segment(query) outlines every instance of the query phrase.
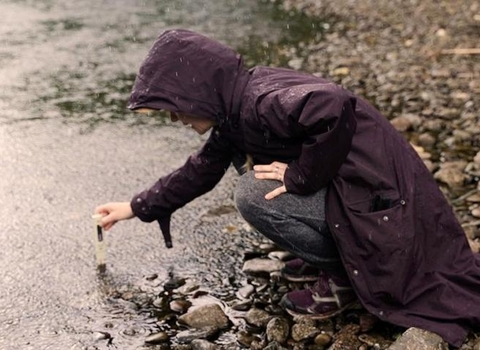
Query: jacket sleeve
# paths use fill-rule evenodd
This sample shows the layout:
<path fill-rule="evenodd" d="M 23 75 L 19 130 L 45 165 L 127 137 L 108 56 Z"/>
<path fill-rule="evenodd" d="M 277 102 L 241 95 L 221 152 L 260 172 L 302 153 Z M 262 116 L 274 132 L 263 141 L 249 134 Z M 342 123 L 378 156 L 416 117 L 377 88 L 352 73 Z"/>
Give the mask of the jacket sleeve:
<path fill-rule="evenodd" d="M 231 163 L 233 151 L 230 142 L 220 134 L 220 132 L 215 128 L 202 148 L 196 153 L 190 156 L 182 167 L 161 178 L 150 188 L 134 196 L 131 201 L 131 206 L 134 213 L 139 219 L 145 222 L 150 222 L 157 220 L 162 228 L 164 235 L 166 235 L 165 230 L 169 231 L 169 223 L 171 215 L 174 211 L 186 204 L 197 197 L 209 191 L 218 183 L 225 173 Z"/>
<path fill-rule="evenodd" d="M 288 192 L 304 195 L 313 193 L 326 186 L 331 179 L 336 175 L 341 166 L 345 161 L 350 150 L 356 128 L 355 109 L 356 99 L 347 91 L 332 83 L 306 87 L 290 87 L 270 101 L 278 106 L 274 108 L 276 117 L 286 121 L 288 130 L 295 130 L 296 136 L 300 135 L 303 140 L 300 156 L 289 164 L 284 176 L 284 182 Z M 296 93 L 295 89 L 300 89 Z"/>

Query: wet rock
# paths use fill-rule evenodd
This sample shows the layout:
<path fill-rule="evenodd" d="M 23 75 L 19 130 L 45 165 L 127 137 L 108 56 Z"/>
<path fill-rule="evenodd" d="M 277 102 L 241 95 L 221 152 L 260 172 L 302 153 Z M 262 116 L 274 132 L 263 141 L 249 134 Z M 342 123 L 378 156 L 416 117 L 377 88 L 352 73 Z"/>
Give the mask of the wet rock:
<path fill-rule="evenodd" d="M 361 326 L 354 324 L 348 324 L 342 328 L 339 332 L 334 335 L 334 342 L 328 350 L 338 350 L 357 349 L 363 344 L 358 338 L 358 334 Z"/>
<path fill-rule="evenodd" d="M 232 304 L 231 308 L 234 310 L 239 311 L 245 311 L 249 310 L 252 304 L 252 301 L 250 300 L 244 300 L 242 301 L 236 301 Z"/>
<path fill-rule="evenodd" d="M 200 306 L 194 310 L 187 313 L 179 317 L 179 322 L 180 322 L 194 328 L 215 327 L 220 329 L 227 328 L 228 324 L 228 319 L 219 305 L 215 304 L 210 304 L 208 305 Z"/>
<path fill-rule="evenodd" d="M 407 349 L 430 350 L 448 350 L 448 345 L 444 342 L 442 338 L 436 334 L 428 331 L 417 328 L 410 328 L 403 333 L 401 337 L 396 340 L 389 348 L 389 350 L 402 350 Z"/>
<path fill-rule="evenodd" d="M 193 340 L 191 344 L 192 346 L 192 350 L 215 350 L 220 348 L 216 345 L 207 341 L 208 340 L 199 339 L 195 339 L 197 340 Z"/>
<path fill-rule="evenodd" d="M 193 329 L 187 330 L 177 333 L 176 338 L 176 340 L 180 343 L 191 343 L 193 340 L 198 339 L 211 339 L 217 335 L 219 330 L 218 328 L 214 327 L 204 327 L 206 328 L 198 329 Z"/>
<path fill-rule="evenodd" d="M 187 311 L 188 309 L 192 304 L 190 301 L 182 299 L 178 299 L 173 301 L 169 304 L 171 310 L 178 313 L 183 313 Z"/>
<path fill-rule="evenodd" d="M 434 178 L 439 181 L 446 184 L 451 188 L 460 187 L 464 182 L 466 177 L 463 171 L 467 165 L 467 161 L 455 161 L 453 162 L 448 162 L 441 164 L 440 169 L 434 174 Z"/>
<path fill-rule="evenodd" d="M 293 256 L 290 252 L 284 251 L 273 251 L 268 254 L 268 258 L 272 259 L 273 260 L 279 260 L 284 261 L 292 257 Z"/>
<path fill-rule="evenodd" d="M 471 211 L 472 216 L 477 217 L 475 218 L 480 218 L 480 208 L 476 208 Z"/>
<path fill-rule="evenodd" d="M 152 303 L 153 306 L 160 309 L 166 309 L 167 303 L 167 299 L 161 297 L 157 297 Z"/>
<path fill-rule="evenodd" d="M 170 291 L 178 288 L 182 286 L 186 283 L 185 279 L 178 277 L 172 277 L 171 279 L 167 281 L 164 285 L 164 289 L 168 291 Z"/>
<path fill-rule="evenodd" d="M 377 334 L 373 335 L 366 334 L 362 334 L 358 336 L 359 340 L 370 348 L 377 349 L 387 349 L 392 343 L 392 341 L 387 340 L 383 337 Z"/>
<path fill-rule="evenodd" d="M 436 140 L 434 136 L 429 133 L 421 133 L 418 138 L 418 142 L 420 146 L 428 148 L 432 148 L 435 144 Z"/>
<path fill-rule="evenodd" d="M 255 291 L 255 287 L 249 284 L 247 284 L 238 290 L 237 295 L 240 299 L 246 299 L 250 297 Z"/>
<path fill-rule="evenodd" d="M 359 319 L 360 331 L 363 332 L 367 332 L 371 330 L 378 322 L 378 318 L 375 316 L 371 314 L 367 313 L 360 315 Z"/>
<path fill-rule="evenodd" d="M 158 279 L 158 275 L 156 274 L 152 274 L 145 276 L 145 279 L 148 281 L 152 281 L 156 279 L 157 277 Z"/>
<path fill-rule="evenodd" d="M 288 322 L 285 318 L 281 317 L 273 317 L 268 323 L 266 327 L 266 332 L 268 341 L 273 342 L 277 342 L 283 344 L 287 340 L 289 333 L 290 328 Z"/>
<path fill-rule="evenodd" d="M 323 346 L 323 347 L 327 346 L 331 343 L 332 339 L 332 338 L 329 334 L 325 333 L 320 333 L 322 334 L 318 334 L 314 339 L 314 343 L 317 345 Z"/>
<path fill-rule="evenodd" d="M 392 119 L 391 122 L 392 124 L 398 131 L 403 132 L 417 128 L 421 123 L 421 118 L 417 115 L 410 114 L 406 114 Z"/>
<path fill-rule="evenodd" d="M 288 350 L 288 349 L 282 346 L 282 345 L 275 341 L 271 341 L 267 346 L 262 349 L 265 350 Z"/>
<path fill-rule="evenodd" d="M 257 327 L 266 327 L 269 321 L 271 320 L 272 316 L 265 311 L 257 308 L 251 308 L 247 313 L 245 317 L 245 319 L 248 323 Z"/>
<path fill-rule="evenodd" d="M 477 194 L 474 194 L 466 198 L 467 203 L 468 202 L 475 203 L 480 203 L 480 193 L 475 193 Z"/>
<path fill-rule="evenodd" d="M 275 250 L 276 249 L 278 249 L 274 244 L 270 243 L 263 243 L 259 245 L 259 249 L 263 251 L 266 255 L 267 254 Z"/>
<path fill-rule="evenodd" d="M 167 333 L 165 332 L 158 332 L 160 333 L 156 333 L 152 334 L 145 338 L 145 343 L 148 344 L 158 344 L 166 342 L 169 340 L 169 337 Z"/>
<path fill-rule="evenodd" d="M 184 285 L 181 286 L 175 290 L 178 293 L 182 295 L 188 295 L 194 292 L 199 289 L 199 286 L 197 282 L 193 280 L 187 280 Z"/>
<path fill-rule="evenodd" d="M 110 339 L 111 337 L 110 333 L 106 332 L 98 331 L 99 332 L 95 332 L 94 335 L 95 340 L 103 340 Z"/>
<path fill-rule="evenodd" d="M 237 333 L 237 342 L 243 346 L 250 348 L 251 343 L 255 340 L 258 341 L 261 339 L 255 335 L 251 334 L 251 333 L 244 330 L 242 330 Z"/>
<path fill-rule="evenodd" d="M 256 259 L 249 260 L 245 262 L 242 271 L 248 274 L 253 274 L 270 273 L 274 271 L 279 271 L 284 267 L 285 263 L 281 261 L 273 260 L 269 259 L 255 258 Z"/>
<path fill-rule="evenodd" d="M 284 314 L 284 309 L 280 306 L 275 304 L 271 304 L 266 306 L 265 311 L 272 315 L 280 315 Z M 272 301 L 276 301 L 276 302 L 280 301 L 280 297 L 276 298 L 275 299 L 275 294 L 272 298 Z"/>
<path fill-rule="evenodd" d="M 315 337 L 317 335 L 321 332 L 316 326 L 316 322 L 308 317 L 303 317 L 296 319 L 296 323 L 292 327 L 291 335 L 293 339 L 298 342 L 311 338 Z"/>
<path fill-rule="evenodd" d="M 253 350 L 263 350 L 267 345 L 267 343 L 265 339 L 255 339 L 250 345 L 250 349 Z"/>

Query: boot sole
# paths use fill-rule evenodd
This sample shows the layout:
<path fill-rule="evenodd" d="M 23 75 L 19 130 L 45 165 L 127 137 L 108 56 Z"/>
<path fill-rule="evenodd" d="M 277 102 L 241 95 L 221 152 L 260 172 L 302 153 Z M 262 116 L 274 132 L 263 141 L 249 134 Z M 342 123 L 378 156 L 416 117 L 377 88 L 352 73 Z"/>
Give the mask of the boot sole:
<path fill-rule="evenodd" d="M 281 277 L 286 280 L 292 282 L 314 282 L 318 280 L 318 276 L 308 276 L 304 275 L 300 276 L 289 275 L 282 273 L 281 272 Z"/>
<path fill-rule="evenodd" d="M 361 306 L 358 300 L 356 300 L 346 305 L 341 308 L 336 310 L 329 313 L 321 314 L 317 314 L 305 313 L 297 312 L 293 310 L 287 308 L 283 308 L 287 311 L 286 312 L 293 316 L 296 316 L 307 317 L 314 320 L 322 320 L 334 317 L 347 310 L 360 308 Z"/>

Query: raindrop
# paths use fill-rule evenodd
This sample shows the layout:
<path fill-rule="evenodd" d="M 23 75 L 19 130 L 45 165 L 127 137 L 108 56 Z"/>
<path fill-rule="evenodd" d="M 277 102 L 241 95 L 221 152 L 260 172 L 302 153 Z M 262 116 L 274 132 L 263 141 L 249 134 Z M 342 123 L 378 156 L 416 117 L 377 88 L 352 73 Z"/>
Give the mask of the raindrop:
<path fill-rule="evenodd" d="M 286 28 L 289 29 L 290 29 L 290 28 L 289 24 L 286 24 Z"/>
<path fill-rule="evenodd" d="M 179 76 L 177 70 L 175 73 L 176 77 L 178 77 Z"/>

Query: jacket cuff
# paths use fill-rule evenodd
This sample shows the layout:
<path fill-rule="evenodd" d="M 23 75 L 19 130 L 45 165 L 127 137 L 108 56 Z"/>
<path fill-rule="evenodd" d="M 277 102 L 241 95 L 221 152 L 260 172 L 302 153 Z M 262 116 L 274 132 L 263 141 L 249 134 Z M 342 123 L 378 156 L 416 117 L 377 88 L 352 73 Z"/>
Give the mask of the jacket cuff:
<path fill-rule="evenodd" d="M 151 210 L 143 196 L 143 192 L 133 197 L 130 203 L 134 215 L 144 222 L 151 222 L 155 220 L 155 219 L 152 215 Z"/>

